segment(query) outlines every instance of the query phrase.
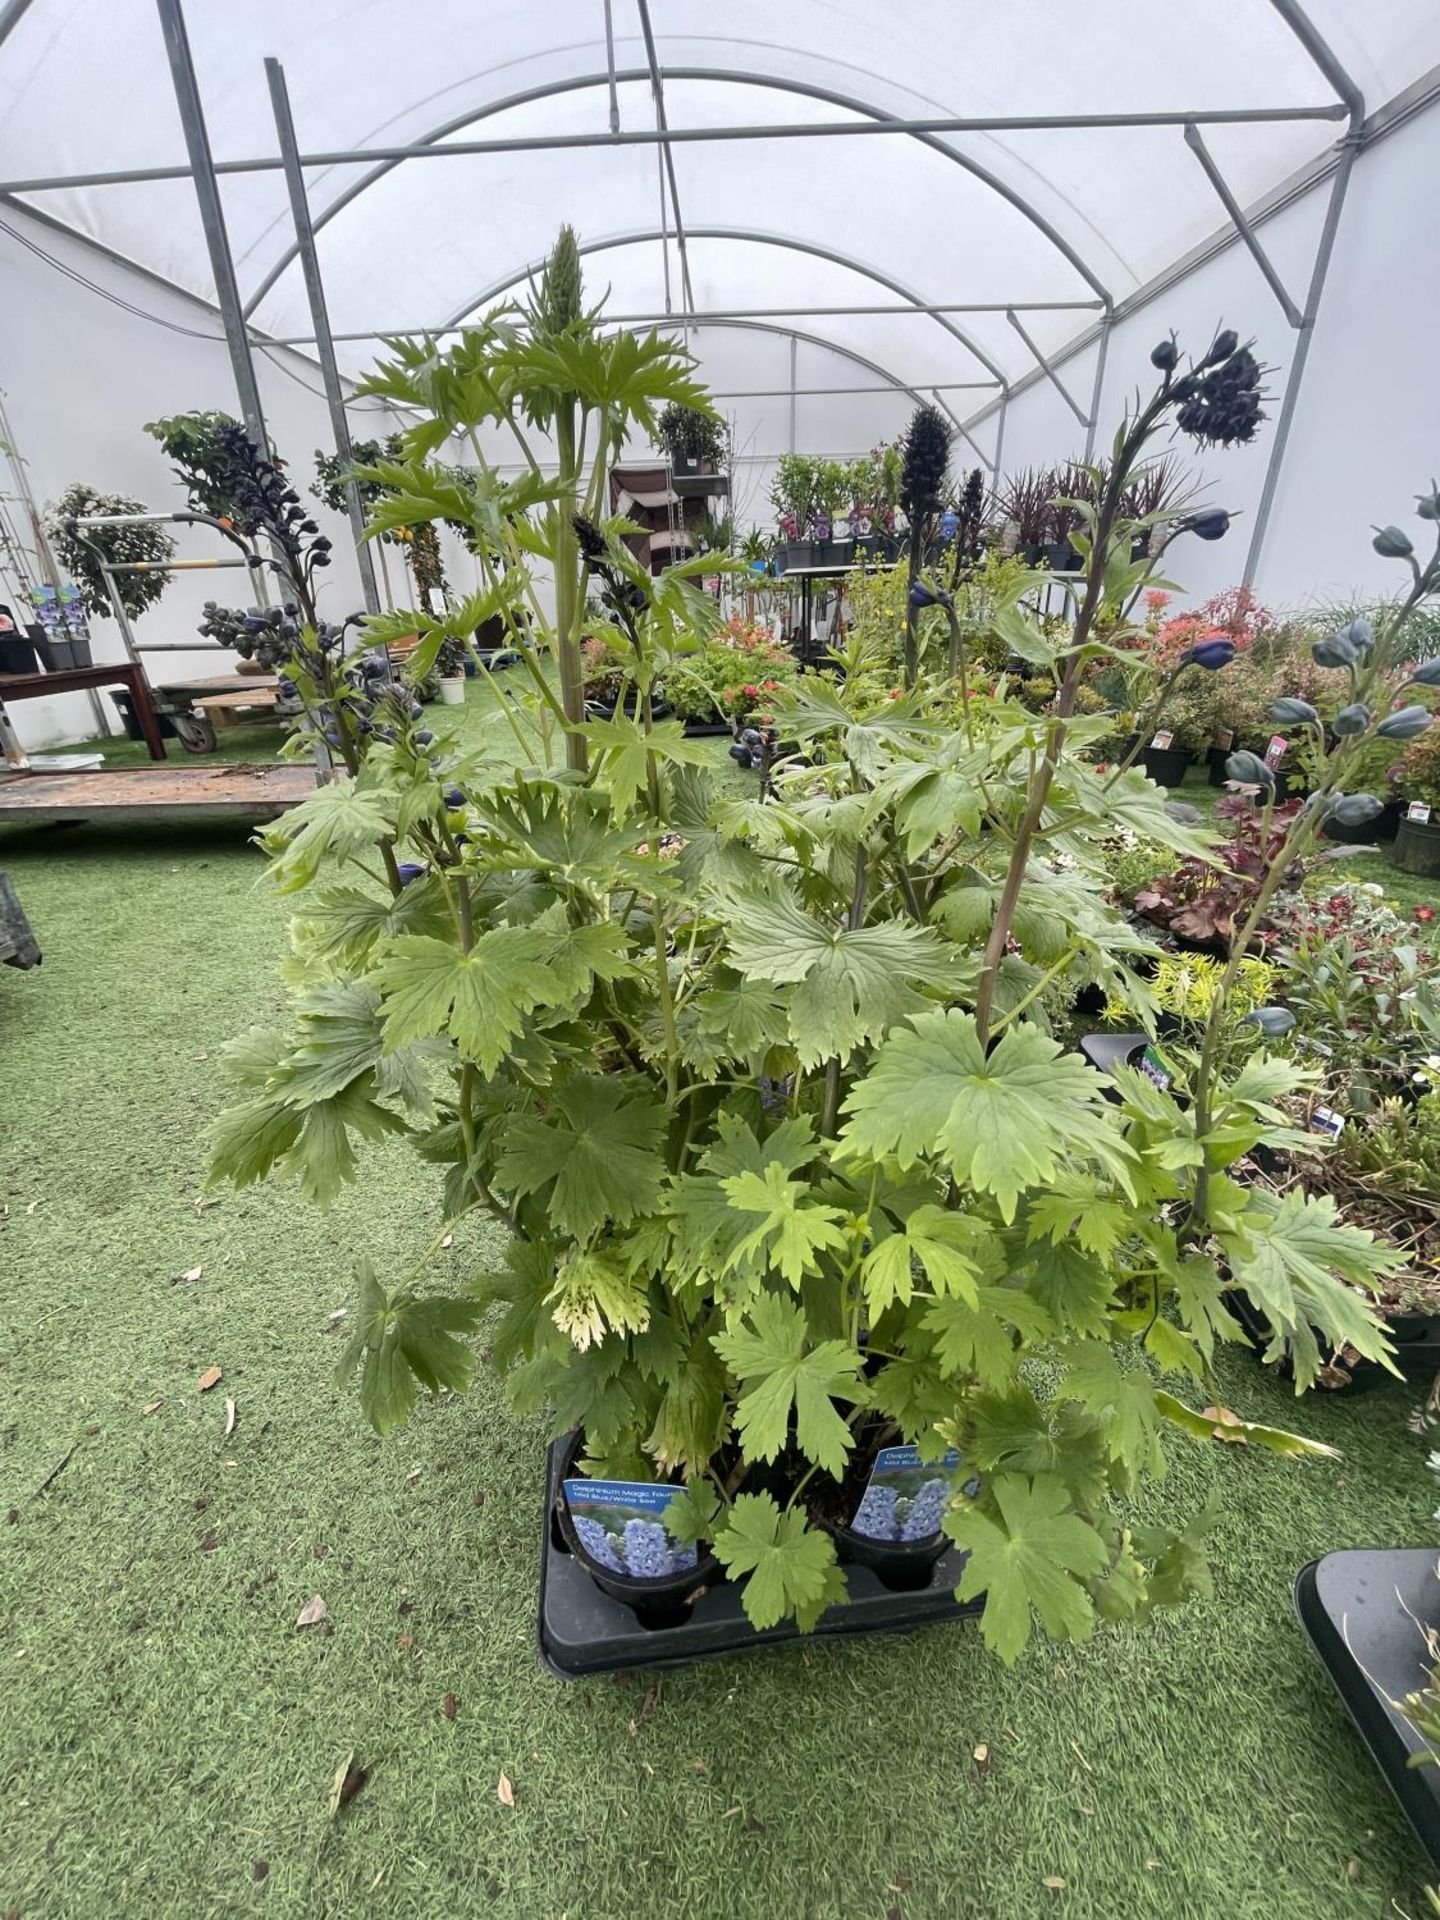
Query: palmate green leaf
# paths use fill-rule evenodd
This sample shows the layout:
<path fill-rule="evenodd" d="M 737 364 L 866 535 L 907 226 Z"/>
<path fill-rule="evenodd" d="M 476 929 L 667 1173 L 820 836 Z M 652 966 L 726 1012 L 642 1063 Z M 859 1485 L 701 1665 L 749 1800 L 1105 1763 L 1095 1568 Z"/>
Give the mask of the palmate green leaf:
<path fill-rule="evenodd" d="M 631 1274 L 607 1247 L 577 1250 L 560 1266 L 547 1299 L 555 1324 L 581 1353 L 609 1335 L 644 1331 L 650 1324 L 649 1291 L 643 1280 Z"/>
<path fill-rule="evenodd" d="M 672 1181 L 670 1207 L 683 1266 L 694 1267 L 716 1279 L 727 1273 L 741 1284 L 739 1290 L 745 1300 L 763 1276 L 764 1266 L 758 1248 L 741 1257 L 737 1250 L 752 1230 L 753 1221 L 733 1207 L 725 1182 L 745 1172 L 763 1176 L 773 1164 L 789 1175 L 810 1164 L 817 1150 L 811 1122 L 802 1119 L 786 1121 L 761 1141 L 739 1116 L 723 1108 L 718 1115 L 719 1138 L 702 1154 L 697 1171 Z"/>
<path fill-rule="evenodd" d="M 667 1172 L 659 1149 L 667 1123 L 667 1113 L 649 1088 L 617 1075 L 576 1078 L 555 1087 L 547 1113 L 515 1116 L 508 1124 L 495 1179 L 502 1190 L 521 1196 L 545 1193 L 550 1216 L 560 1231 L 584 1243 L 608 1223 L 621 1227 L 656 1208 Z"/>
<path fill-rule="evenodd" d="M 300 1108 L 335 1096 L 361 1075 L 379 1066 L 382 1042 L 378 993 L 364 981 L 328 982 L 302 995 L 297 1003 L 298 1029 L 295 1042 L 275 1066 L 269 1081 L 270 1091 L 281 1093 L 293 1105 Z"/>
<path fill-rule="evenodd" d="M 968 1458 L 981 1473 L 1053 1474 L 1064 1483 L 1077 1506 L 1088 1511 L 1101 1510 L 1110 1494 L 1110 1460 L 1103 1423 L 1074 1403 L 1051 1400 L 1042 1405 L 1024 1382 L 1015 1382 L 999 1391 L 979 1392 L 970 1398 Z"/>
<path fill-rule="evenodd" d="M 788 997 L 790 1038 L 802 1066 L 808 1068 L 835 1055 L 845 1061 L 856 1047 L 883 1034 L 899 1020 L 924 1011 L 929 1003 L 917 988 L 923 986 L 951 994 L 963 991 L 975 971 L 931 930 L 892 922 L 856 928 L 831 928 L 809 915 L 789 894 L 740 892 L 715 896 L 715 911 L 726 924 L 730 962 L 744 977 L 792 987 Z"/>
<path fill-rule="evenodd" d="M 1136 1476 L 1143 1472 L 1163 1473 L 1164 1463 L 1157 1437 L 1158 1417 L 1156 1390 L 1148 1373 L 1140 1366 L 1126 1370 L 1118 1364 L 1113 1346 L 1099 1340 L 1090 1340 L 1064 1350 L 1064 1377 L 1056 1392 L 1061 1399 L 1072 1399 L 1102 1421 L 1110 1452 Z"/>
<path fill-rule="evenodd" d="M 724 1527 L 715 1532 L 714 1551 L 734 1580 L 748 1575 L 741 1599 L 752 1626 L 764 1631 L 792 1613 L 803 1631 L 811 1630 L 827 1606 L 845 1598 L 845 1578 L 836 1563 L 834 1543 L 828 1534 L 807 1528 L 804 1512 L 793 1508 L 782 1512 L 770 1494 L 740 1494 L 730 1508 Z"/>
<path fill-rule="evenodd" d="M 266 1085 L 274 1068 L 287 1050 L 287 1037 L 283 1030 L 257 1023 L 223 1044 L 219 1053 L 220 1063 L 228 1078 L 239 1086 L 259 1089 Z"/>
<path fill-rule="evenodd" d="M 1032 1343 L 1044 1339 L 1055 1331 L 1055 1324 L 1043 1307 L 1014 1286 L 994 1285 L 980 1287 L 973 1302 L 958 1298 L 936 1299 L 926 1307 L 922 1321 L 923 1330 L 934 1339 L 936 1362 L 944 1376 L 973 1375 L 986 1387 L 1001 1387 L 1009 1381 L 1016 1360 L 1015 1333 Z"/>
<path fill-rule="evenodd" d="M 951 1508 L 943 1527 L 955 1544 L 970 1554 L 956 1592 L 961 1599 L 986 1598 L 980 1624 L 986 1644 L 1008 1664 L 1013 1664 L 1032 1636 L 1032 1615 L 1054 1638 L 1083 1640 L 1095 1624 L 1092 1602 L 1080 1582 L 1099 1575 L 1109 1559 L 1101 1536 L 1071 1509 L 1069 1492 L 1057 1476 L 1001 1474 L 989 1484 L 988 1493 L 999 1513 L 994 1519 L 973 1505 Z"/>
<path fill-rule="evenodd" d="M 373 1100 L 374 1077 L 366 1075 L 327 1100 L 313 1102 L 302 1109 L 300 1129 L 279 1164 L 280 1174 L 297 1176 L 304 1196 L 325 1210 L 348 1180 L 354 1177 L 357 1161 L 350 1134 L 372 1141 L 408 1131 L 407 1122 Z"/>
<path fill-rule="evenodd" d="M 807 1458 L 838 1479 L 854 1441 L 850 1430 L 834 1406 L 834 1394 L 856 1404 L 864 1401 L 864 1387 L 859 1378 L 860 1356 L 848 1343 L 837 1339 L 810 1345 L 803 1309 L 776 1295 L 763 1295 L 748 1312 L 749 1326 L 714 1335 L 714 1346 L 744 1388 L 735 1414 L 748 1457 L 764 1460 L 775 1459 L 787 1443 L 792 1409 L 797 1444 Z"/>
<path fill-rule="evenodd" d="M 1115 1270 L 1102 1259 L 1086 1252 L 1076 1239 L 1059 1243 L 1042 1242 L 1029 1249 L 1016 1265 L 1016 1274 L 1028 1293 L 1056 1324 L 1081 1334 L 1106 1337 L 1116 1275 Z"/>
<path fill-rule="evenodd" d="M 1087 763 L 1071 758 L 1065 762 L 1064 790 L 1057 793 L 1057 805 L 1067 802 L 1086 813 L 1091 823 L 1086 829 L 1094 836 L 1112 838 L 1119 828 L 1127 828 L 1140 837 L 1215 866 L 1221 864 L 1217 850 L 1223 843 L 1213 831 L 1186 826 L 1167 811 L 1167 793 L 1155 785 L 1136 767 L 1110 782 L 1111 776 L 1097 774 Z"/>
<path fill-rule="evenodd" d="M 269 872 L 280 893 L 298 892 L 313 883 L 326 860 L 371 852 L 393 828 L 394 795 L 365 781 L 364 775 L 340 777 L 323 785 L 261 833 L 263 843 L 274 856 Z"/>
<path fill-rule="evenodd" d="M 457 1299 L 422 1299 L 404 1290 L 389 1297 L 376 1279 L 370 1261 L 361 1260 L 357 1275 L 360 1289 L 354 1334 L 336 1370 L 336 1384 L 345 1384 L 361 1367 L 361 1408 L 377 1432 L 384 1435 L 403 1422 L 415 1403 L 418 1386 L 436 1394 L 443 1388 L 460 1393 L 469 1388 L 476 1357 L 458 1336 L 473 1330 L 484 1311 L 478 1301 Z"/>
<path fill-rule="evenodd" d="M 700 1333 L 690 1339 L 676 1376 L 662 1393 L 651 1433 L 645 1443 L 661 1470 L 668 1472 L 680 1467 L 700 1475 L 705 1471 L 727 1437 L 729 1428 L 725 1369 L 710 1338 Z"/>
<path fill-rule="evenodd" d="M 520 339 L 505 359 L 507 377 L 532 416 L 553 407 L 555 396 L 574 396 L 588 409 L 606 414 L 612 433 L 632 421 L 648 433 L 654 432 L 658 409 L 671 401 L 713 417 L 714 407 L 703 384 L 695 377 L 692 360 L 677 347 L 673 339 L 653 330 L 645 334 L 623 329 L 605 336 L 578 326 L 545 340 Z"/>
<path fill-rule="evenodd" d="M 854 1086 L 845 1104 L 844 1151 L 909 1167 L 937 1154 L 957 1183 L 994 1194 L 1004 1219 L 1013 1220 L 1022 1191 L 1051 1183 L 1064 1159 L 1099 1161 L 1114 1178 L 1127 1185 L 1131 1153 L 1105 1111 L 1103 1083 L 1080 1057 L 1068 1056 L 1038 1028 L 1021 1022 L 1007 1028 L 989 1055 L 980 1044 L 974 1020 L 969 1014 L 938 1010 L 925 1013 L 885 1039 L 868 1074 Z"/>
<path fill-rule="evenodd" d="M 987 1237 L 979 1224 L 931 1203 L 911 1211 L 902 1228 L 879 1242 L 866 1259 L 860 1273 L 872 1319 L 896 1301 L 909 1302 L 913 1293 L 913 1262 L 918 1261 L 933 1289 L 941 1295 L 954 1295 L 976 1307 L 979 1301 L 977 1286 L 980 1270 L 975 1260 L 977 1238 Z"/>
<path fill-rule="evenodd" d="M 576 729 L 595 749 L 597 780 L 610 793 L 617 818 L 624 818 L 647 783 L 647 760 L 652 758 L 659 764 L 705 765 L 711 757 L 703 742 L 686 740 L 680 721 L 664 719 L 646 731 L 627 715 L 620 714 L 611 719 L 588 722 Z"/>
<path fill-rule="evenodd" d="M 682 1492 L 672 1496 L 665 1509 L 664 1521 L 666 1531 L 678 1545 L 695 1545 L 710 1541 L 724 1511 L 723 1505 L 714 1491 L 704 1479 L 696 1479 L 687 1484 Z"/>
<path fill-rule="evenodd" d="M 549 983 L 543 967 L 547 944 L 545 936 L 530 928 L 498 927 L 484 932 L 467 955 L 450 942 L 425 935 L 405 935 L 388 942 L 370 976 L 383 994 L 383 1022 L 386 1047 L 392 1048 L 449 1030 L 463 1054 L 491 1075 L 508 1052 L 508 1043 L 524 1031 L 525 1017 L 543 1001 Z"/>
<path fill-rule="evenodd" d="M 788 1024 L 776 987 L 765 981 L 749 981 L 727 969 L 718 969 L 714 983 L 691 1000 L 700 1034 L 714 1043 L 721 1058 L 752 1059 L 787 1040 Z"/>
<path fill-rule="evenodd" d="M 847 1237 L 837 1223 L 843 1218 L 840 1209 L 809 1200 L 811 1190 L 807 1182 L 791 1179 L 783 1166 L 772 1160 L 761 1173 L 746 1170 L 721 1180 L 730 1207 L 743 1218 L 748 1230 L 726 1261 L 727 1268 L 744 1262 L 749 1255 L 760 1256 L 793 1287 L 798 1287 L 804 1275 L 820 1271 L 819 1253 L 843 1249 Z"/>
<path fill-rule="evenodd" d="M 260 1097 L 237 1104 L 222 1111 L 209 1126 L 207 1136 L 210 1150 L 209 1181 L 227 1179 L 240 1188 L 263 1179 L 291 1148 L 298 1137 L 302 1123 L 301 1115 L 282 1099 Z"/>
<path fill-rule="evenodd" d="M 1333 1347 L 1346 1345 L 1397 1373 L 1386 1329 L 1357 1289 L 1374 1290 L 1381 1277 L 1404 1268 L 1405 1257 L 1381 1245 L 1369 1231 L 1340 1223 L 1334 1196 L 1310 1196 L 1293 1189 L 1281 1198 L 1252 1188 L 1237 1230 L 1218 1234 L 1236 1284 L 1245 1289 L 1270 1322 L 1274 1333 L 1265 1355 L 1271 1361 L 1288 1351 L 1293 1359 L 1297 1395 L 1312 1384 L 1321 1364 L 1316 1331 Z"/>
<path fill-rule="evenodd" d="M 397 897 L 367 893 L 355 888 L 335 887 L 309 893 L 299 906 L 291 929 L 297 944 L 308 955 L 331 959 L 351 967 L 363 967 L 378 943 L 401 933 L 442 933 L 452 924 L 440 881 L 431 874 L 414 881 Z"/>

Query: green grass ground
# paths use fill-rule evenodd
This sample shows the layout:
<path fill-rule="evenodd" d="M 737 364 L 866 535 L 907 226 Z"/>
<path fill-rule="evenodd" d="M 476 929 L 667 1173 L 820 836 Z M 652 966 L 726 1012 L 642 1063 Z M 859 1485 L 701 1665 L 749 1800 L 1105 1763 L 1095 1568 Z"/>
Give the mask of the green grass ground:
<path fill-rule="evenodd" d="M 967 1627 L 731 1659 L 665 1677 L 562 1685 L 534 1657 L 542 1435 L 509 1414 L 494 1383 L 428 1408 L 383 1444 L 329 1379 L 357 1255 L 393 1272 L 436 1226 L 438 1186 L 401 1146 L 371 1151 L 352 1200 L 326 1220 L 285 1189 L 222 1195 L 202 1209 L 203 1125 L 225 1098 L 214 1058 L 221 1040 L 276 1009 L 286 910 L 258 886 L 262 862 L 240 834 L 196 826 L 127 834 L 93 826 L 61 832 L 0 830 L 0 851 L 46 951 L 39 971 L 0 974 L 0 1677 L 0 1911 L 36 1916 L 448 1916 L 481 1911 L 519 1920 L 941 1919 L 1332 1920 L 1419 1913 L 1425 1865 L 1294 1623 L 1289 1582 L 1301 1562 L 1334 1546 L 1433 1540 L 1435 1493 L 1400 1390 L 1297 1404 L 1240 1354 L 1224 1365 L 1223 1393 L 1243 1414 L 1295 1424 L 1343 1448 L 1342 1462 L 1289 1465 L 1239 1449 L 1179 1447 L 1155 1507 L 1184 1513 L 1218 1490 L 1226 1513 L 1215 1539 L 1217 1597 L 1138 1634 L 1105 1631 L 1085 1647 L 1038 1646 L 1006 1672 Z M 338 1819 L 325 1810 L 332 1776 L 352 1751 L 370 1777 Z M 462 1229 L 449 1256 L 459 1278 L 484 1257 L 484 1229 Z M 327 1624 L 297 1632 L 296 1614 L 319 1592 Z M 496 1799 L 502 1769 L 514 1784 L 514 1807 Z"/>

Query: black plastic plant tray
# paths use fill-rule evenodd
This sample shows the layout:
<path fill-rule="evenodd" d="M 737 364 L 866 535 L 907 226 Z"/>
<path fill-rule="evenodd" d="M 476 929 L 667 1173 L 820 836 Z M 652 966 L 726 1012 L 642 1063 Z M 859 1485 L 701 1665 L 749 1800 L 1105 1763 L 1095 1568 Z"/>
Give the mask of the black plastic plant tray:
<path fill-rule="evenodd" d="M 556 1442 L 549 1450 L 541 1564 L 538 1644 L 541 1663 L 559 1678 L 570 1679 L 628 1669 L 673 1668 L 706 1658 L 810 1639 L 861 1633 L 894 1632 L 971 1617 L 980 1611 L 984 1601 L 958 1602 L 953 1595 L 967 1556 L 952 1547 L 938 1561 L 929 1588 L 904 1593 L 888 1590 L 870 1570 L 852 1565 L 846 1568 L 850 1598 L 825 1612 L 812 1635 L 802 1636 L 792 1622 L 758 1632 L 744 1616 L 739 1587 L 723 1579 L 700 1595 L 687 1619 L 679 1625 L 647 1630 L 630 1608 L 604 1594 L 562 1543 L 554 1518 L 565 1441 Z"/>
<path fill-rule="evenodd" d="M 1410 1766 L 1410 1757 L 1427 1749 L 1414 1725 L 1390 1703 L 1424 1687 L 1427 1675 L 1426 1627 L 1440 1628 L 1440 1580 L 1435 1547 L 1336 1551 L 1302 1568 L 1293 1586 L 1297 1614 L 1359 1733 L 1433 1863 L 1440 1867 L 1440 1766 Z"/>
<path fill-rule="evenodd" d="M 1394 1384 L 1427 1385 L 1440 1373 L 1440 1316 L 1425 1314 L 1398 1314 L 1387 1323 L 1399 1377 L 1376 1361 L 1361 1357 L 1346 1365 L 1351 1377 L 1348 1386 L 1329 1389 L 1344 1392 L 1366 1391 Z M 1262 1358 L 1273 1332 L 1268 1318 L 1243 1289 L 1231 1288 L 1225 1293 L 1225 1303 L 1242 1327 L 1258 1358 Z M 1279 1363 L 1282 1377 L 1289 1377 L 1291 1371 L 1288 1359 Z"/>

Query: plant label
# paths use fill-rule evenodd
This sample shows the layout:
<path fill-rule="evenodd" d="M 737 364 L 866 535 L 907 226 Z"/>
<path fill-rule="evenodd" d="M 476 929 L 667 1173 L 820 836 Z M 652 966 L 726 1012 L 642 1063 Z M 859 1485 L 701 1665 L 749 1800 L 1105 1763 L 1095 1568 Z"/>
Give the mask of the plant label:
<path fill-rule="evenodd" d="M 1332 1138 L 1339 1138 L 1344 1129 L 1345 1120 L 1343 1115 L 1326 1106 L 1318 1106 L 1312 1112 L 1310 1122 L 1312 1129 L 1325 1134 Z"/>
<path fill-rule="evenodd" d="M 1222 729 L 1217 732 L 1214 742 L 1215 748 L 1219 751 L 1227 752 L 1233 747 L 1235 737 L 1232 729 Z"/>
<path fill-rule="evenodd" d="M 1276 734 L 1271 737 L 1264 756 L 1265 763 L 1273 772 L 1278 768 L 1288 749 L 1288 738 Z"/>
<path fill-rule="evenodd" d="M 1160 730 L 1153 735 L 1150 744 L 1151 748 L 1157 750 L 1167 750 L 1171 747 L 1174 736 L 1171 730 Z"/>
<path fill-rule="evenodd" d="M 1419 824 L 1427 824 L 1430 820 L 1432 811 L 1429 805 L 1420 801 L 1413 801 L 1407 806 L 1406 819 Z"/>
<path fill-rule="evenodd" d="M 563 1481 L 564 1496 L 577 1534 L 587 1554 L 606 1571 L 633 1578 L 661 1578 L 696 1567 L 697 1547 L 678 1545 L 665 1529 L 664 1516 L 672 1500 L 684 1493 L 684 1488 L 676 1485 L 573 1478 Z"/>
<path fill-rule="evenodd" d="M 861 510 L 852 515 L 852 526 L 856 537 L 869 537 L 873 529 L 873 514 L 868 510 Z"/>
<path fill-rule="evenodd" d="M 1161 1052 L 1154 1045 L 1146 1045 L 1137 1064 L 1140 1072 L 1163 1092 L 1169 1090 L 1174 1078 L 1173 1071 Z"/>
<path fill-rule="evenodd" d="M 951 1476 L 962 1458 L 956 1449 L 949 1449 L 937 1460 L 923 1461 L 918 1447 L 908 1444 L 879 1450 L 867 1486 L 850 1526 L 852 1531 L 873 1540 L 902 1543 L 931 1538 L 938 1531 L 951 1491 Z"/>

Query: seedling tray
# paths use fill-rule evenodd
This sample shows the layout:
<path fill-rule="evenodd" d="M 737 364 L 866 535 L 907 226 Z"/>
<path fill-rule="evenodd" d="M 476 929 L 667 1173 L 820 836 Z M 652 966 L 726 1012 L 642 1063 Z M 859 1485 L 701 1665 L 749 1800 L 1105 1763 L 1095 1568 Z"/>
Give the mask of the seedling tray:
<path fill-rule="evenodd" d="M 1303 1567 L 1295 1580 L 1294 1595 L 1298 1617 L 1367 1748 L 1435 1866 L 1440 1866 L 1440 1766 L 1410 1766 L 1411 1757 L 1427 1749 L 1413 1724 L 1391 1704 L 1425 1685 L 1427 1664 L 1426 1627 L 1440 1628 L 1440 1579 L 1437 1574 L 1437 1550 L 1432 1548 L 1336 1551 Z"/>
<path fill-rule="evenodd" d="M 744 1616 L 739 1587 L 723 1579 L 702 1592 L 683 1624 L 647 1630 L 629 1607 L 605 1595 L 564 1545 L 555 1521 L 566 1441 L 552 1444 L 547 1459 L 547 1487 L 541 1556 L 538 1647 L 541 1664 L 559 1678 L 570 1679 L 622 1670 L 675 1668 L 703 1659 L 808 1639 L 824 1639 L 859 1633 L 893 1632 L 967 1618 L 979 1612 L 983 1601 L 959 1603 L 953 1595 L 967 1556 L 952 1547 L 940 1558 L 928 1588 L 910 1592 L 890 1591 L 870 1570 L 852 1564 L 846 1567 L 850 1598 L 826 1611 L 811 1636 L 802 1636 L 792 1622 L 758 1632 Z"/>

